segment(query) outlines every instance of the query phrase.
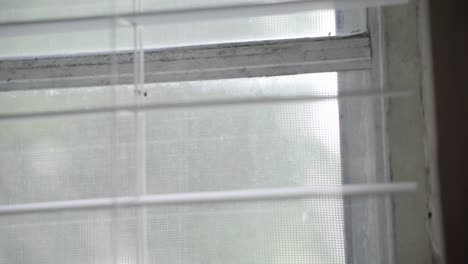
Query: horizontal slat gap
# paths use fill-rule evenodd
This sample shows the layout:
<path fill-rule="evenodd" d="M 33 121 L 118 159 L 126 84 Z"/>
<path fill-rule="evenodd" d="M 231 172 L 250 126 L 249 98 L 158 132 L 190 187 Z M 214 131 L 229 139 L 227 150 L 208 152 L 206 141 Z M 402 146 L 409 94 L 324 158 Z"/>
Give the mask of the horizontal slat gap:
<path fill-rule="evenodd" d="M 82 109 L 72 109 L 60 111 L 41 111 L 26 113 L 22 113 L 0 114 L 0 121 L 15 121 L 27 119 L 36 119 L 64 117 L 81 116 L 97 114 L 115 113 L 115 112 L 123 114 L 130 113 L 137 111 L 150 111 L 176 109 L 185 109 L 209 107 L 220 107 L 246 105 L 280 104 L 291 103 L 305 103 L 329 100 L 337 100 L 356 98 L 377 98 L 400 97 L 407 97 L 412 95 L 412 92 L 403 90 L 399 91 L 381 91 L 364 90 L 360 91 L 343 92 L 338 95 L 310 96 L 276 97 L 268 97 L 244 99 L 227 99 L 184 102 L 178 102 L 160 103 L 137 105 L 128 105 L 108 107 L 101 107 Z"/>

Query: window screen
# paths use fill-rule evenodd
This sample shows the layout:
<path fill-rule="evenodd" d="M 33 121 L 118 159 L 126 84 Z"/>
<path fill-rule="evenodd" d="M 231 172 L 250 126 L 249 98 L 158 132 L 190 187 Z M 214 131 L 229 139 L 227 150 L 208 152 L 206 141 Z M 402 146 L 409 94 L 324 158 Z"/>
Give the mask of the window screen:
<path fill-rule="evenodd" d="M 345 147 L 346 152 L 342 152 L 343 140 L 365 135 L 360 144 L 369 144 L 374 136 L 369 122 L 347 127 L 353 133 L 343 139 L 342 109 L 353 115 L 353 120 L 363 120 L 373 113 L 372 100 L 365 104 L 353 99 L 343 100 L 332 99 L 313 102 L 294 102 L 164 109 L 144 112 L 146 162 L 140 163 L 135 114 L 126 111 L 82 116 L 2 121 L 2 140 L 0 146 L 1 204 L 7 205 L 140 195 L 142 191 L 138 177 L 138 165 L 145 164 L 146 186 L 143 191 L 148 195 L 288 187 L 340 186 L 344 183 L 368 183 L 376 181 L 375 152 L 369 147 Z M 177 263 L 349 263 L 356 259 L 374 259 L 387 250 L 382 245 L 380 231 L 376 230 L 381 208 L 385 208 L 385 199 L 325 197 L 304 199 L 149 206 L 145 209 L 120 207 L 106 209 L 8 215 L 1 217 L 0 259 L 7 263 L 138 263 L 138 248 L 144 245 L 148 262 Z M 335 96 L 343 89 L 351 89 L 339 84 L 338 78 L 347 75 L 347 85 L 366 85 L 368 73 L 364 71 L 344 73 L 322 73 L 266 77 L 166 83 L 145 85 L 146 94 L 143 104 L 162 103 L 177 103 L 231 99 L 242 101 L 251 99 L 294 96 Z M 134 86 L 115 86 L 7 92 L 1 94 L 2 113 L 25 113 L 49 110 L 83 109 L 109 105 L 132 103 L 135 99 Z M 353 168 L 343 168 L 343 158 L 353 164 Z M 139 237 L 139 228 L 144 225 L 144 238 Z M 363 237 L 361 227 L 372 231 Z"/>
<path fill-rule="evenodd" d="M 146 112 L 146 153 L 147 193 L 151 194 L 299 186 L 336 186 L 342 184 L 338 108 L 336 99 L 322 102 L 212 107 L 185 110 L 180 109 Z M 146 237 L 149 259 L 166 263 L 236 263 L 240 260 L 247 263 L 285 261 L 292 258 L 300 262 L 331 263 L 345 263 L 344 217 L 343 202 L 338 198 L 318 198 L 303 201 L 212 204 L 149 208 L 145 220 L 147 226 Z M 133 195 L 139 194 L 135 177 L 137 162 L 134 122 L 133 115 L 117 113 L 84 117 L 32 120 L 3 123 L 1 148 L 2 202 L 10 204 Z M 102 247 L 109 244 L 110 212 L 79 212 L 66 214 L 39 214 L 7 218 L 9 223 L 2 224 L 2 248 L 9 254 L 3 254 L 3 261 L 10 263 L 98 263 L 110 260 Z M 320 73 L 288 76 L 156 84 L 146 85 L 147 95 L 145 102 L 180 102 L 194 100 L 246 99 L 270 96 L 305 95 L 337 95 L 337 73 Z M 113 100 L 128 100 L 133 97 L 133 87 L 123 86 L 112 90 L 106 87 L 101 87 L 7 93 L 0 97 L 4 111 L 22 111 L 60 109 L 108 104 Z M 138 223 L 130 209 L 115 212 L 117 230 L 113 235 L 123 249 L 119 249 L 119 258 L 129 258 L 124 263 L 133 263 L 134 231 Z M 35 256 L 32 237 L 40 237 L 51 256 Z M 59 256 L 55 254 L 57 247 L 61 248 Z"/>

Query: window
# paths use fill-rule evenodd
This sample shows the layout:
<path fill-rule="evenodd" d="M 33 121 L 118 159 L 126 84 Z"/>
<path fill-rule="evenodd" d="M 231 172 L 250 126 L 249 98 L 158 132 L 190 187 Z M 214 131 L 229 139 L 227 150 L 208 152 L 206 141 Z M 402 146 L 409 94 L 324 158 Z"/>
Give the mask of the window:
<path fill-rule="evenodd" d="M 76 33 L 55 33 L 61 23 L 68 23 L 68 14 L 51 19 L 53 12 L 68 8 L 59 1 L 50 9 L 43 9 L 43 3 L 35 2 L 25 6 L 12 2 L 2 13 L 4 26 L 19 29 L 25 25 L 10 20 L 44 19 L 45 34 L 8 35 L 0 44 L 4 59 L 0 63 L 1 110 L 0 171 L 0 261 L 7 263 L 339 263 L 392 263 L 391 204 L 386 196 L 300 196 L 245 200 L 238 198 L 215 202 L 207 198 L 214 194 L 235 197 L 246 193 L 301 188 L 341 187 L 348 184 L 369 184 L 389 181 L 384 174 L 386 157 L 381 145 L 384 134 L 381 115 L 384 96 L 400 95 L 379 91 L 375 56 L 371 57 L 371 42 L 365 9 L 333 9 L 247 18 L 231 18 L 138 27 L 121 27 Z M 100 17 L 133 10 L 127 2 L 78 4 L 80 13 L 74 14 Z M 156 10 L 143 0 L 139 9 L 143 12 L 162 12 L 166 9 L 185 8 L 209 8 L 213 5 L 258 4 L 208 1 L 197 6 L 161 0 Z M 185 196 L 197 197 L 198 202 L 169 202 Z M 133 206 L 146 201 L 145 197 L 164 202 L 155 205 Z M 77 18 L 72 23 L 84 23 L 85 19 Z M 99 202 L 105 206 L 86 207 Z"/>

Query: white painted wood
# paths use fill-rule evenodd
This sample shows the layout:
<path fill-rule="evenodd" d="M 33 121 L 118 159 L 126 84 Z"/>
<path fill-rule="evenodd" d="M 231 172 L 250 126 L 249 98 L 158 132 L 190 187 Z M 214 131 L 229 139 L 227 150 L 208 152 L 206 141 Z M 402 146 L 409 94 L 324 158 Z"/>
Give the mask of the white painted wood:
<path fill-rule="evenodd" d="M 282 75 L 319 72 L 370 69 L 371 63 L 370 41 L 368 35 L 362 34 L 357 36 L 305 39 L 282 40 L 210 45 L 152 50 L 145 51 L 145 77 L 145 83 L 217 79 Z M 134 74 L 133 67 L 134 55 L 133 51 L 115 54 L 116 58 L 112 58 L 113 53 L 56 57 L 47 57 L 15 59 L 11 59 L 0 61 L 0 91 L 57 88 L 110 85 L 116 81 L 120 84 L 133 84 Z M 111 61 L 116 61 L 118 76 L 111 77 Z"/>

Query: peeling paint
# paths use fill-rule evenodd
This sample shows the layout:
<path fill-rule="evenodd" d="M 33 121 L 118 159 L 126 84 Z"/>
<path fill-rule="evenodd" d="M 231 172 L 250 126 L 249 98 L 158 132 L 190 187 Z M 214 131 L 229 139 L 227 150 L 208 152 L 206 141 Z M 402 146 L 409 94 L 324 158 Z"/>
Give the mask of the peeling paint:
<path fill-rule="evenodd" d="M 324 38 L 315 38 L 210 45 L 145 51 L 145 82 L 191 81 L 195 80 L 270 76 L 300 73 L 370 69 L 370 54 L 369 37 L 366 33 L 352 36 Z M 133 82 L 133 51 L 125 53 L 115 53 L 58 57 L 48 57 L 0 61 L 0 91 L 15 90 L 59 88 L 82 86 L 110 85 L 111 81 L 110 71 L 113 55 L 117 56 L 118 71 L 120 84 L 129 84 Z"/>

